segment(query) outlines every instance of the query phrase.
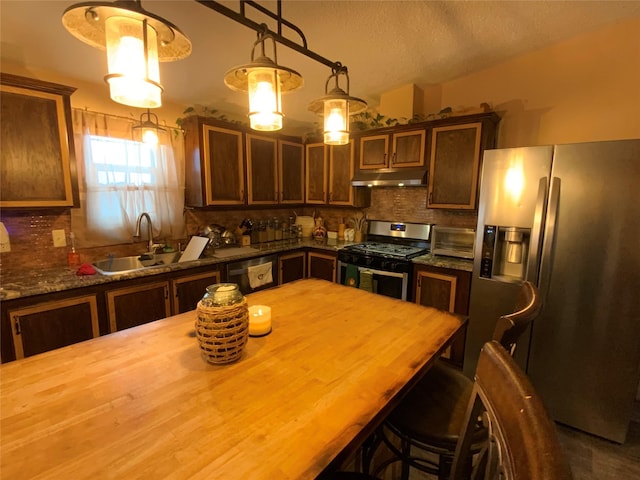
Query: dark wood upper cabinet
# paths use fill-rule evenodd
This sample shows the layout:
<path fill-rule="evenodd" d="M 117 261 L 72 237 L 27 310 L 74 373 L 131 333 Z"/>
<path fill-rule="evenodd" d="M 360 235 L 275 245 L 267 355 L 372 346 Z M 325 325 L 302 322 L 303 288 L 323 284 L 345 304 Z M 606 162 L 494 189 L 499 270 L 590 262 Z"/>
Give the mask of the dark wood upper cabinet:
<path fill-rule="evenodd" d="M 280 198 L 280 203 L 284 204 L 295 203 L 304 204 L 304 184 L 305 180 L 304 171 L 304 146 L 300 143 L 283 140 L 279 140 L 278 145 L 278 167 Z"/>
<path fill-rule="evenodd" d="M 370 189 L 361 187 L 353 187 L 350 182 L 354 174 L 354 157 L 353 142 L 346 145 L 336 145 L 328 146 L 321 143 L 315 144 L 307 144 L 307 168 L 307 192 L 306 203 L 366 207 L 370 205 L 371 194 Z"/>
<path fill-rule="evenodd" d="M 359 169 L 366 169 L 420 167 L 425 165 L 425 138 L 426 132 L 424 128 L 406 130 L 406 128 L 390 133 L 363 134 L 359 139 Z"/>
<path fill-rule="evenodd" d="M 481 127 L 480 123 L 433 128 L 430 164 L 429 189 L 429 207 L 469 209 L 475 208 L 475 198 L 477 187 L 480 160 L 479 156 Z"/>
<path fill-rule="evenodd" d="M 1 133 L 0 166 L 0 207 L 44 207 L 79 206 L 79 200 L 70 101 L 70 97 L 76 88 L 3 73 L 0 76 Z"/>
<path fill-rule="evenodd" d="M 244 158 L 243 149 L 243 132 L 227 128 L 224 124 L 202 117 L 192 116 L 185 119 L 182 125 L 185 132 L 185 202 L 187 206 L 239 205 L 245 203 Z"/>
<path fill-rule="evenodd" d="M 246 144 L 248 204 L 302 204 L 304 200 L 304 147 L 301 143 L 280 139 L 275 136 L 263 136 L 252 134 L 246 134 Z"/>
<path fill-rule="evenodd" d="M 329 161 L 329 203 L 333 205 L 353 205 L 354 195 L 354 187 L 351 186 L 351 179 L 354 173 L 353 149 L 351 143 L 344 145 L 339 145 L 331 146 L 329 150 L 330 154 Z"/>
<path fill-rule="evenodd" d="M 455 117 L 449 119 L 449 124 L 434 127 L 431 132 L 431 137 L 427 208 L 470 209 L 477 208 L 477 199 L 480 167 L 483 153 L 485 149 L 495 147 L 495 135 L 498 118 L 496 114 L 484 114 L 475 116 L 469 116 L 455 122 Z M 478 121 L 469 122 L 470 118 Z"/>
<path fill-rule="evenodd" d="M 251 134 L 246 134 L 246 143 L 247 175 L 248 204 L 276 204 L 278 200 L 277 157 L 277 141 L 275 138 L 263 137 Z"/>
<path fill-rule="evenodd" d="M 327 200 L 328 168 L 328 146 L 318 142 L 318 144 L 306 144 L 306 193 L 305 202 L 309 204 L 325 204 Z"/>

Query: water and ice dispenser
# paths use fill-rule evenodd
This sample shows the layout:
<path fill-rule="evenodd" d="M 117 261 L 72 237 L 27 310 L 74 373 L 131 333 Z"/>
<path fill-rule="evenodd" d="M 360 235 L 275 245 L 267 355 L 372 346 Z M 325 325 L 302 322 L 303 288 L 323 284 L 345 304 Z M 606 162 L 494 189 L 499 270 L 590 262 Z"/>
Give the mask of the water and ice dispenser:
<path fill-rule="evenodd" d="M 483 239 L 480 263 L 480 277 L 506 282 L 518 282 L 524 280 L 526 274 L 530 235 L 530 229 L 510 226 L 485 225 L 483 231 Z"/>

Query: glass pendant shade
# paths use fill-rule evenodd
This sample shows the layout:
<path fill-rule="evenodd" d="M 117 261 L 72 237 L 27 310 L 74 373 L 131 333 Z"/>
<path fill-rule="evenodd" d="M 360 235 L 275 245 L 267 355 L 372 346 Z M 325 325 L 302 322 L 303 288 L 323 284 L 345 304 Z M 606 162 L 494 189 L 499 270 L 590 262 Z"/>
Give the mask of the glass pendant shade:
<path fill-rule="evenodd" d="M 281 103 L 280 79 L 277 69 L 269 68 L 255 68 L 249 69 L 247 77 L 248 84 L 250 125 L 252 129 L 262 131 L 275 131 L 281 129 L 283 116 L 282 112 Z"/>
<path fill-rule="evenodd" d="M 251 63 L 234 68 L 225 74 L 224 81 L 229 88 L 236 91 L 249 92 L 249 110 L 250 125 L 252 129 L 262 131 L 276 131 L 282 128 L 284 116 L 282 112 L 281 94 L 302 87 L 303 80 L 299 73 L 294 70 L 277 64 L 277 55 L 275 43 L 271 34 L 261 34 L 253 47 L 251 57 Z M 274 61 L 265 55 L 265 42 L 268 38 L 273 41 L 273 49 Z M 256 46 L 261 46 L 261 55 L 254 59 Z"/>
<path fill-rule="evenodd" d="M 331 99 L 324 102 L 324 143 L 331 145 L 344 145 L 349 143 L 349 125 L 348 121 L 349 115 L 349 108 L 347 100 L 343 99 Z"/>
<path fill-rule="evenodd" d="M 158 116 L 148 110 L 140 116 L 140 123 L 132 127 L 134 134 L 138 134 L 133 138 L 148 145 L 157 145 L 159 142 L 159 136 L 161 132 L 166 132 L 165 128 L 159 126 L 158 121 Z"/>
<path fill-rule="evenodd" d="M 323 131 L 324 143 L 330 145 L 344 145 L 349 143 L 349 116 L 360 112 L 366 109 L 367 105 L 363 100 L 349 95 L 349 79 L 346 67 L 341 66 L 334 70 L 327 80 L 325 87 L 325 96 L 313 101 L 309 106 L 309 110 L 324 117 L 324 127 Z M 347 84 L 347 90 L 346 92 L 339 87 L 338 80 L 340 75 L 345 75 Z M 329 83 L 333 78 L 336 84 L 331 91 L 328 91 Z"/>
<path fill-rule="evenodd" d="M 157 130 L 153 128 L 147 128 L 142 130 L 142 139 L 143 143 L 150 145 L 157 145 L 158 143 L 158 139 Z"/>
<path fill-rule="evenodd" d="M 162 105 L 161 97 L 162 89 L 160 84 L 159 71 L 157 32 L 144 21 L 120 16 L 113 16 L 105 20 L 106 45 L 108 62 L 108 74 L 104 77 L 110 87 L 110 96 L 113 101 L 126 105 L 141 108 L 155 108 Z"/>
<path fill-rule="evenodd" d="M 79 3 L 69 7 L 63 12 L 62 21 L 65 28 L 75 37 L 93 47 L 107 50 L 108 74 L 104 77 L 110 88 L 110 97 L 116 102 L 139 108 L 153 108 L 161 106 L 161 96 L 162 90 L 159 73 L 159 62 L 177 60 L 189 56 L 192 49 L 191 42 L 176 26 L 164 19 L 142 8 L 140 0 L 118 0 L 114 2 L 99 1 Z"/>

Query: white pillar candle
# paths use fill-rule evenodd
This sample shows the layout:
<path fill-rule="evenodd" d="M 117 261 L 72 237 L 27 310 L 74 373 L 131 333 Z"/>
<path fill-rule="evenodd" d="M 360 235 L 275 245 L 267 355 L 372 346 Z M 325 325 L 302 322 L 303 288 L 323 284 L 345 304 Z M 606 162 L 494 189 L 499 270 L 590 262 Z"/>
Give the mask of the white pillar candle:
<path fill-rule="evenodd" d="M 262 336 L 271 332 L 271 309 L 269 306 L 261 305 L 254 305 L 249 307 L 249 336 Z"/>

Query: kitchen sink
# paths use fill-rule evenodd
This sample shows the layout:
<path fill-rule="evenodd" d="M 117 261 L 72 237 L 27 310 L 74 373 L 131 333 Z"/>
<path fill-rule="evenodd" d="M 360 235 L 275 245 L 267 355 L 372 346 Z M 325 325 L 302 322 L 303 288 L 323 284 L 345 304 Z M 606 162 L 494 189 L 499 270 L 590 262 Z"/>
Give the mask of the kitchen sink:
<path fill-rule="evenodd" d="M 151 255 L 132 256 L 120 257 L 112 257 L 92 263 L 97 271 L 105 275 L 112 275 L 154 267 L 171 264 L 178 261 L 181 254 L 177 252 L 166 253 Z"/>

